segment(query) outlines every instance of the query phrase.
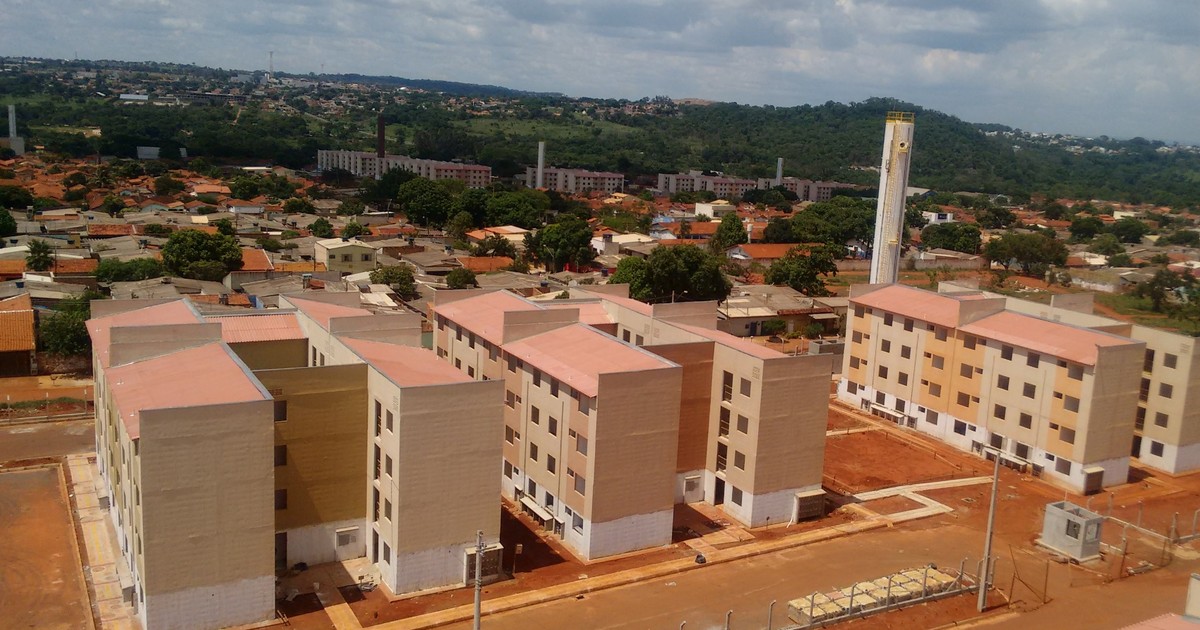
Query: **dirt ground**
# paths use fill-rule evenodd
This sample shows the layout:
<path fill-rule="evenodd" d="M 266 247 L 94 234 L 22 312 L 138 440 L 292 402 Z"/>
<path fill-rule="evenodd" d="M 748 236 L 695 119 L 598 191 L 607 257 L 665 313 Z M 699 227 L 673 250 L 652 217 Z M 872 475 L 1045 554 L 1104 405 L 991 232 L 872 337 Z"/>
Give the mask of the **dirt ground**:
<path fill-rule="evenodd" d="M 859 428 L 870 426 L 867 422 L 843 412 L 839 409 L 831 407 L 828 416 L 827 431 L 833 431 Z"/>
<path fill-rule="evenodd" d="M 92 628 L 93 620 L 67 493 L 56 464 L 0 472 L 0 620 L 0 625 L 9 628 L 54 628 L 69 629 Z"/>
<path fill-rule="evenodd" d="M 984 473 L 987 466 L 985 461 L 976 459 L 978 463 L 961 461 L 957 455 L 927 450 L 921 443 L 899 438 L 887 430 L 873 431 L 829 436 L 826 441 L 824 486 L 838 491 L 856 493 L 901 485 L 977 476 Z"/>
<path fill-rule="evenodd" d="M 46 399 L 48 393 L 50 399 L 59 398 L 72 398 L 89 401 L 93 399 L 94 381 L 89 378 L 76 378 L 69 375 L 53 375 L 48 376 L 0 378 L 0 402 L 40 401 Z"/>

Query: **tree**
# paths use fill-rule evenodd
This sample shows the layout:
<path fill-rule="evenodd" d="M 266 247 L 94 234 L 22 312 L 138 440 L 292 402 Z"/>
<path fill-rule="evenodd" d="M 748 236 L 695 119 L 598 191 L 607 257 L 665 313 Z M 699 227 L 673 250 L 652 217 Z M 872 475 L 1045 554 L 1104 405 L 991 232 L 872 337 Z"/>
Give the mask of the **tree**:
<path fill-rule="evenodd" d="M 351 198 L 343 201 L 336 211 L 339 216 L 358 216 L 366 212 L 367 208 L 363 201 L 355 198 Z"/>
<path fill-rule="evenodd" d="M 458 289 L 478 287 L 475 274 L 470 270 L 463 268 L 456 268 L 446 275 L 446 284 L 449 289 Z"/>
<path fill-rule="evenodd" d="M 1073 240 L 1081 242 L 1090 240 L 1103 231 L 1105 226 L 1102 220 L 1092 215 L 1079 215 L 1074 218 L 1069 229 Z"/>
<path fill-rule="evenodd" d="M 316 212 L 316 208 L 310 200 L 303 198 L 294 197 L 285 201 L 283 205 L 284 212 L 291 214 L 311 214 Z"/>
<path fill-rule="evenodd" d="M 765 278 L 768 283 L 778 285 L 786 285 L 807 296 L 825 296 L 829 294 L 823 277 L 837 274 L 836 260 L 839 257 L 832 246 L 819 246 L 806 253 L 799 248 L 794 248 L 783 257 L 773 263 L 767 273 Z"/>
<path fill-rule="evenodd" d="M 933 249 L 938 248 L 951 250 L 971 254 L 978 254 L 981 247 L 981 233 L 978 227 L 972 224 L 955 222 L 930 225 L 921 232 L 921 242 L 925 247 Z"/>
<path fill-rule="evenodd" d="M 278 240 L 264 236 L 256 239 L 256 243 L 265 250 L 271 252 L 280 252 L 283 248 L 283 244 Z"/>
<path fill-rule="evenodd" d="M 1185 284 L 1183 277 L 1172 271 L 1165 269 L 1159 269 L 1152 278 L 1137 285 L 1133 291 L 1136 296 L 1150 299 L 1152 304 L 1152 311 L 1161 312 L 1170 295 Z"/>
<path fill-rule="evenodd" d="M 1134 266 L 1132 259 L 1126 252 L 1119 252 L 1108 257 L 1107 264 L 1111 267 L 1130 267 Z"/>
<path fill-rule="evenodd" d="M 246 176 L 240 176 L 231 181 L 229 186 L 232 196 L 238 199 L 247 200 L 251 199 L 259 195 L 261 190 L 261 184 L 258 178 Z"/>
<path fill-rule="evenodd" d="M 786 243 L 795 242 L 793 236 L 792 223 L 787 219 L 780 217 L 773 217 L 768 222 L 763 235 L 763 242 L 770 243 Z"/>
<path fill-rule="evenodd" d="M 509 240 L 500 235 L 492 234 L 475 245 L 473 249 L 472 254 L 476 256 L 505 256 L 515 259 L 519 256 L 516 246 Z"/>
<path fill-rule="evenodd" d="M 46 241 L 39 239 L 33 239 L 28 244 L 28 253 L 26 257 L 26 266 L 29 270 L 36 271 L 45 271 L 53 267 L 54 261 L 51 247 Z"/>
<path fill-rule="evenodd" d="M 731 284 L 721 271 L 721 258 L 699 247 L 690 245 L 655 248 L 647 259 L 628 257 L 619 262 L 616 271 L 609 279 L 609 284 L 628 284 L 631 297 L 646 302 L 695 301 L 700 300 L 723 300 L 727 298 L 731 289 Z"/>
<path fill-rule="evenodd" d="M 487 204 L 489 200 L 489 195 L 486 190 L 477 188 L 464 191 L 454 202 L 454 209 L 456 213 L 466 212 L 472 216 L 473 224 L 477 226 L 485 225 L 488 216 L 487 211 Z"/>
<path fill-rule="evenodd" d="M 236 236 L 236 229 L 232 221 L 227 218 L 222 218 L 212 222 L 212 225 L 217 228 L 219 235 Z"/>
<path fill-rule="evenodd" d="M 0 238 L 5 237 L 16 235 L 18 229 L 17 222 L 8 210 L 0 209 Z"/>
<path fill-rule="evenodd" d="M 314 236 L 321 238 L 332 238 L 335 234 L 332 224 L 326 219 L 322 217 L 315 220 L 313 223 L 309 224 L 308 229 L 312 234 Z"/>
<path fill-rule="evenodd" d="M 240 269 L 243 264 L 241 249 L 234 237 L 221 234 L 210 234 L 196 230 L 182 230 L 172 234 L 162 249 L 163 264 L 167 271 L 180 276 L 197 279 L 222 279 L 229 271 Z"/>
<path fill-rule="evenodd" d="M 345 238 L 355 238 L 364 235 L 370 235 L 370 231 L 367 227 L 353 220 L 346 224 L 341 233 L 341 236 Z"/>
<path fill-rule="evenodd" d="M 90 317 L 90 301 L 102 296 L 90 290 L 80 296 L 61 300 L 51 313 L 45 313 L 39 318 L 38 335 L 41 349 L 49 353 L 62 356 L 83 355 L 90 354 L 91 346 L 90 337 L 85 324 Z"/>
<path fill-rule="evenodd" d="M 1124 248 L 1115 235 L 1105 233 L 1099 235 L 1094 238 L 1087 248 L 1089 252 L 1095 253 L 1108 256 L 1124 253 Z"/>
<path fill-rule="evenodd" d="M 105 198 L 100 209 L 100 210 L 109 214 L 110 216 L 115 217 L 125 211 L 126 206 L 125 202 L 118 196 L 110 193 Z"/>
<path fill-rule="evenodd" d="M 163 196 L 168 196 L 178 194 L 184 191 L 185 187 L 183 182 L 172 177 L 168 172 L 154 179 L 154 187 L 156 195 Z"/>
<path fill-rule="evenodd" d="M 1128 217 L 1115 221 L 1109 229 L 1109 232 L 1117 237 L 1121 242 L 1134 244 L 1140 243 L 1145 235 L 1149 233 L 1150 229 L 1144 222 L 1134 218 Z"/>
<path fill-rule="evenodd" d="M 173 231 L 171 227 L 165 224 L 150 223 L 143 226 L 143 232 L 145 235 L 159 237 L 168 237 Z"/>
<path fill-rule="evenodd" d="M 787 323 L 781 319 L 776 318 L 762 321 L 760 329 L 763 334 L 770 335 L 778 335 L 786 331 L 787 327 Z"/>
<path fill-rule="evenodd" d="M 466 238 L 466 233 L 472 230 L 475 226 L 473 216 L 469 212 L 461 211 L 452 216 L 443 229 L 452 242 L 463 242 Z"/>
<path fill-rule="evenodd" d="M 733 211 L 723 216 L 717 229 L 710 242 L 710 248 L 715 252 L 723 252 L 730 247 L 748 242 L 748 235 L 741 219 Z"/>
<path fill-rule="evenodd" d="M 23 210 L 33 204 L 33 197 L 30 192 L 19 186 L 4 185 L 6 186 L 0 186 L 0 208 L 16 210 Z"/>
<path fill-rule="evenodd" d="M 1013 263 L 1017 264 L 1025 275 L 1042 276 L 1050 266 L 1065 264 L 1068 252 L 1065 244 L 1042 233 L 1023 233 L 1009 232 L 990 241 L 984 248 L 984 255 L 989 261 L 1000 264 L 1007 271 Z"/>
<path fill-rule="evenodd" d="M 154 258 L 138 258 L 123 262 L 115 258 L 110 258 L 100 261 L 96 271 L 96 279 L 102 283 L 137 281 L 160 277 L 164 274 L 162 264 Z"/>
<path fill-rule="evenodd" d="M 535 203 L 535 199 L 528 195 L 517 192 L 507 192 L 495 195 L 488 199 L 486 206 L 486 225 L 513 225 L 527 229 L 534 229 L 542 224 L 546 212 Z"/>
<path fill-rule="evenodd" d="M 397 266 L 382 267 L 371 271 L 369 277 L 372 284 L 384 284 L 388 286 L 403 299 L 410 299 L 418 295 L 413 270 L 406 265 L 395 265 Z"/>
<path fill-rule="evenodd" d="M 428 179 L 418 177 L 400 185 L 396 197 L 399 207 L 411 222 L 425 226 L 441 225 L 445 223 L 450 211 L 452 200 L 450 195 L 445 188 Z"/>
<path fill-rule="evenodd" d="M 575 216 L 567 216 L 558 222 L 548 225 L 537 233 L 533 239 L 534 248 L 533 253 L 552 272 L 560 271 L 568 264 L 578 269 L 590 264 L 595 258 L 596 252 L 591 246 L 592 231 L 587 222 Z"/>
<path fill-rule="evenodd" d="M 990 208 L 976 212 L 976 219 L 981 227 L 985 229 L 1001 229 L 1009 227 L 1016 222 L 1016 215 L 1010 209 L 999 206 L 994 206 Z"/>

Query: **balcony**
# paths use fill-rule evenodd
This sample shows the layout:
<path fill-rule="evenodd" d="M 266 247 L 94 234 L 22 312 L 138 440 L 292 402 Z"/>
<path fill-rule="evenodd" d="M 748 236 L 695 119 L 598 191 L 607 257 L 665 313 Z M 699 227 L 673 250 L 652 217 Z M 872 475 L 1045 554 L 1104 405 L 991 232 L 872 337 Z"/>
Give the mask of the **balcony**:
<path fill-rule="evenodd" d="M 730 423 L 729 419 L 721 419 L 719 422 L 718 437 L 724 437 L 729 435 L 730 431 Z"/>

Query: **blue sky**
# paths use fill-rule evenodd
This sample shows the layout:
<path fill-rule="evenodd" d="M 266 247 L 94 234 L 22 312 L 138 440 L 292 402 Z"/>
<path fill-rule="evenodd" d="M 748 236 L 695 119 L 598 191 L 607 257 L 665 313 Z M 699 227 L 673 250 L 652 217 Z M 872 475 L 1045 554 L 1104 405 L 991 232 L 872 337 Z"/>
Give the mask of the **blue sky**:
<path fill-rule="evenodd" d="M 354 72 L 484 83 L 580 96 L 641 98 L 660 94 L 783 106 L 892 96 L 976 122 L 996 122 L 1033 131 L 1148 138 L 1200 144 L 1200 2 L 1193 0 L 273 0 L 93 0 L 6 0 L 0 16 L 0 54 L 44 57 L 173 61 L 229 68 L 265 69 L 268 50 L 275 50 L 276 69 L 291 72 Z"/>

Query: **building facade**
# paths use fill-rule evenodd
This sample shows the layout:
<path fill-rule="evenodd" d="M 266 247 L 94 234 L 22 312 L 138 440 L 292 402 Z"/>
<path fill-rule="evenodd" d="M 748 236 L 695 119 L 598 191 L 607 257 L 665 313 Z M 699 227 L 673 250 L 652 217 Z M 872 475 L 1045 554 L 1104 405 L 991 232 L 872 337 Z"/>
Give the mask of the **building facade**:
<path fill-rule="evenodd" d="M 609 193 L 621 191 L 624 187 L 624 175 L 620 173 L 591 171 L 580 169 L 554 168 L 545 168 L 542 170 L 543 180 L 542 187 L 548 190 L 573 194 L 579 194 L 593 191 Z M 525 177 L 526 186 L 531 187 L 536 186 L 537 176 L 537 167 L 527 167 Z"/>
<path fill-rule="evenodd" d="M 390 170 L 400 169 L 431 180 L 455 179 L 463 181 L 470 188 L 485 188 L 491 181 L 491 169 L 487 166 L 415 158 L 397 155 L 385 155 L 381 160 L 375 153 L 363 151 L 331 150 L 319 150 L 317 156 L 318 170 L 323 171 L 338 169 L 346 170 L 357 177 L 378 177 Z"/>

